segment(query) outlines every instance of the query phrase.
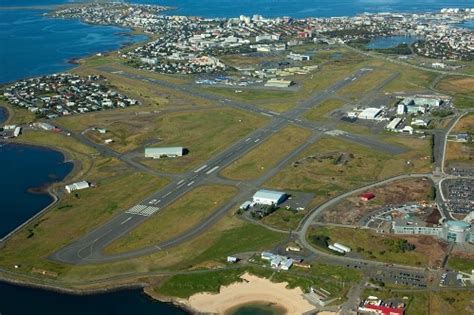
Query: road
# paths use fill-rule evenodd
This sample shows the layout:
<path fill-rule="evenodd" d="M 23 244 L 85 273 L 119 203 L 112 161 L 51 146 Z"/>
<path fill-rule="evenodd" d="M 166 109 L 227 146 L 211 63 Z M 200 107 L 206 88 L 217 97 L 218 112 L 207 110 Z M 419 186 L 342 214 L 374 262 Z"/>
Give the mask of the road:
<path fill-rule="evenodd" d="M 232 207 L 239 201 L 249 197 L 254 191 L 243 185 L 239 185 L 240 193 L 224 206 L 220 208 L 202 222 L 196 227 L 180 235 L 165 242 L 149 247 L 115 255 L 104 255 L 103 251 L 110 243 L 131 231 L 150 217 L 199 185 L 211 182 L 217 172 L 234 161 L 238 159 L 280 130 L 289 124 L 301 121 L 298 117 L 308 110 L 335 94 L 338 90 L 358 79 L 366 73 L 367 69 L 360 69 L 346 79 L 336 83 L 324 91 L 314 94 L 309 98 L 284 115 L 279 115 L 262 110 L 250 105 L 244 105 L 245 109 L 249 109 L 268 116 L 272 118 L 269 124 L 255 131 L 245 138 L 235 143 L 231 147 L 216 155 L 199 167 L 184 174 L 162 189 L 148 197 L 133 207 L 119 214 L 103 225 L 89 232 L 80 239 L 52 254 L 49 259 L 70 264 L 82 264 L 114 261 L 141 256 L 176 246 L 192 239 L 206 230 L 215 223 Z M 308 143 L 312 143 L 326 129 L 318 130 L 313 130 L 314 134 Z M 104 148 L 96 148 L 99 152 L 110 155 L 115 154 Z M 84 135 L 75 136 L 84 142 L 90 141 Z M 268 172 L 275 172 L 285 165 L 281 163 L 276 168 Z M 287 159 L 293 158 L 298 153 L 296 149 Z M 163 83 L 156 81 L 157 85 Z M 95 147 L 98 145 L 91 143 Z M 132 75 L 137 79 L 136 75 Z"/>

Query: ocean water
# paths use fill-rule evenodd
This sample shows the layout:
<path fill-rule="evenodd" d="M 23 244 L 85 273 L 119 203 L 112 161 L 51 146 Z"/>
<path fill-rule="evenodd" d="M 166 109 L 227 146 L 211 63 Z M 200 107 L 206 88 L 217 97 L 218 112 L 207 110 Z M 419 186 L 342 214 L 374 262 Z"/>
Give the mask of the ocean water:
<path fill-rule="evenodd" d="M 263 302 L 256 302 L 238 306 L 233 309 L 229 310 L 226 314 L 231 315 L 281 315 L 285 314 L 285 309 L 279 306 L 274 305 Z"/>
<path fill-rule="evenodd" d="M 80 58 L 100 52 L 115 50 L 128 43 L 145 40 L 147 36 L 132 36 L 130 30 L 112 26 L 97 26 L 87 25 L 76 20 L 55 19 L 43 15 L 47 11 L 37 10 L 0 10 L 0 83 L 11 82 L 22 78 L 54 73 L 67 70 L 75 66 L 68 62 L 74 58 Z"/>
<path fill-rule="evenodd" d="M 143 294 L 141 290 L 125 290 L 109 293 L 79 296 L 71 295 L 24 287 L 16 286 L 4 283 L 0 283 L 0 314 L 5 315 L 25 315 L 29 314 L 40 315 L 126 315 L 134 314 L 147 315 L 177 315 L 186 314 L 185 312 L 169 304 L 153 301 Z"/>
<path fill-rule="evenodd" d="M 313 16 L 318 16 L 322 17 L 335 16 L 354 15 L 358 13 L 367 12 L 396 11 L 402 12 L 425 11 L 436 11 L 442 8 L 449 7 L 465 8 L 473 6 L 473 0 L 336 0 L 243 0 L 132 0 L 128 2 L 157 4 L 178 7 L 178 9 L 171 14 L 202 16 L 209 17 L 233 17 L 242 14 L 248 15 L 255 14 L 261 14 L 269 17 L 280 16 L 304 17 Z M 58 4 L 81 2 L 76 0 L 0 0 L 0 6 L 24 6 Z"/>

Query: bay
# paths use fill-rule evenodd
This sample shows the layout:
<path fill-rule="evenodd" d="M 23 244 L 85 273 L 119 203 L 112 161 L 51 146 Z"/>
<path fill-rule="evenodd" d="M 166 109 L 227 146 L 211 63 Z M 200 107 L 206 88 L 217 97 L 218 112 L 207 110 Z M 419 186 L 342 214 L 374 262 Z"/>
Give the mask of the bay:
<path fill-rule="evenodd" d="M 123 290 L 115 292 L 81 296 L 65 294 L 38 289 L 13 285 L 5 283 L 0 283 L 0 314 L 5 315 L 24 315 L 28 314 L 43 315 L 80 315 L 84 314 L 91 315 L 128 315 L 132 314 L 149 315 L 157 315 L 161 314 L 178 315 L 187 313 L 170 304 L 154 301 L 147 297 L 140 289 L 130 290 Z"/>
<path fill-rule="evenodd" d="M 44 75 L 69 70 L 75 66 L 70 63 L 70 59 L 85 57 L 96 53 L 117 50 L 125 44 L 145 40 L 147 36 L 133 36 L 131 30 L 113 26 L 102 26 L 88 25 L 77 20 L 57 19 L 43 15 L 48 11 L 38 10 L 0 10 L 0 83 L 11 82 L 23 78 Z"/>

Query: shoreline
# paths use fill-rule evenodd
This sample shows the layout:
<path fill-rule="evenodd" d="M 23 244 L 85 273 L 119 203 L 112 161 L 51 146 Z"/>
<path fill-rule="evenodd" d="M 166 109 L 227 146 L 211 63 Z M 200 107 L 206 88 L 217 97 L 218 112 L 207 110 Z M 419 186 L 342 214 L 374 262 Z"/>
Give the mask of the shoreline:
<path fill-rule="evenodd" d="M 271 304 L 283 309 L 284 313 L 291 314 L 303 314 L 314 310 L 315 306 L 310 303 L 304 297 L 304 292 L 299 288 L 288 288 L 288 282 L 283 282 L 275 283 L 268 279 L 259 277 L 246 272 L 241 277 L 242 281 L 233 283 L 226 286 L 221 286 L 218 294 L 206 292 L 197 293 L 189 297 L 185 302 L 189 307 L 203 313 L 210 313 L 227 314 L 245 305 L 260 304 L 267 305 Z"/>

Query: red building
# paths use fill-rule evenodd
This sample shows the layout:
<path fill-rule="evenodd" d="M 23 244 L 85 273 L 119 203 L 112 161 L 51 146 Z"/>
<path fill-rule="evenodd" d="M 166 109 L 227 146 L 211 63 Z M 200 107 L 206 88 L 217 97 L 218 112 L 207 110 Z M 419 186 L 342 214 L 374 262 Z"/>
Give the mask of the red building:
<path fill-rule="evenodd" d="M 364 193 L 360 196 L 361 200 L 366 201 L 368 201 L 376 197 L 375 196 L 372 192 L 366 192 Z"/>

